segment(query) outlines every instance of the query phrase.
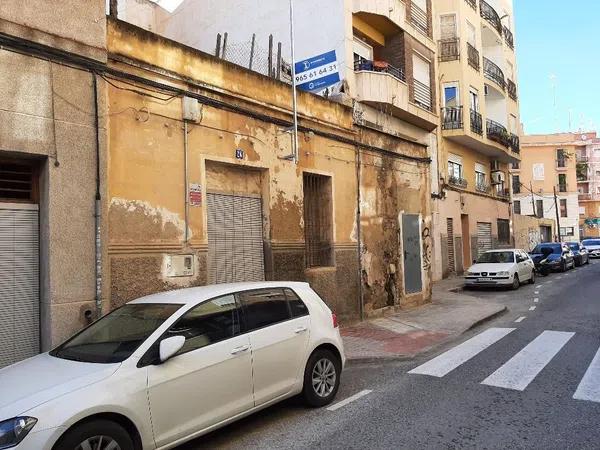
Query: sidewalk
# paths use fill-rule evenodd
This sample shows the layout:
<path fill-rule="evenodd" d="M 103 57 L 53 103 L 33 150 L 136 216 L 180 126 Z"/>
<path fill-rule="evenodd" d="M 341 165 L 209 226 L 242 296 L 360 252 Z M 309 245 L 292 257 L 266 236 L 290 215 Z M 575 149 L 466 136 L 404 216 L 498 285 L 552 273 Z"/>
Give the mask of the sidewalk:
<path fill-rule="evenodd" d="M 399 312 L 382 318 L 372 319 L 341 330 L 347 359 L 354 362 L 384 359 L 408 359 L 450 340 L 454 339 L 474 326 L 505 311 L 506 307 L 501 304 L 484 301 L 460 293 L 462 278 L 454 277 L 434 283 L 431 303 L 420 307 Z"/>

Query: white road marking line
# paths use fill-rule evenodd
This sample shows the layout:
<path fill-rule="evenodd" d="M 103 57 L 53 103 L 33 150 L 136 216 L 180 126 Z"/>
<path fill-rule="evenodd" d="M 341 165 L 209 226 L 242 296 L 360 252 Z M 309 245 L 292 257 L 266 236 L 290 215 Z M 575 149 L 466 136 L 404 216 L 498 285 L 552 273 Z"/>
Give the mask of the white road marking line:
<path fill-rule="evenodd" d="M 489 328 L 483 332 L 423 364 L 407 373 L 414 374 L 427 375 L 437 377 L 442 377 L 458 367 L 510 333 L 516 328 Z"/>
<path fill-rule="evenodd" d="M 514 321 L 517 323 L 519 323 L 526 319 L 526 316 L 522 316 L 520 317 Z"/>
<path fill-rule="evenodd" d="M 522 391 L 526 388 L 571 338 L 576 333 L 568 332 L 545 331 L 531 342 L 518 353 L 481 383 L 486 385 Z"/>
<path fill-rule="evenodd" d="M 534 311 L 536 308 L 536 306 L 531 306 L 529 309 L 529 311 Z"/>
<path fill-rule="evenodd" d="M 542 285 L 538 285 L 534 288 L 539 289 L 543 286 Z"/>
<path fill-rule="evenodd" d="M 600 348 L 596 354 L 583 377 L 573 397 L 574 399 L 581 400 L 586 400 L 596 402 L 600 402 Z"/>
<path fill-rule="evenodd" d="M 534 298 L 534 302 L 538 303 L 539 302 L 539 298 Z"/>
<path fill-rule="evenodd" d="M 345 406 L 350 403 L 359 399 L 360 398 L 365 396 L 372 392 L 372 390 L 363 390 L 339 402 L 338 402 L 331 406 L 326 409 L 329 411 L 334 411 Z"/>
<path fill-rule="evenodd" d="M 534 294 L 537 295 L 539 294 L 539 291 L 534 291 Z"/>

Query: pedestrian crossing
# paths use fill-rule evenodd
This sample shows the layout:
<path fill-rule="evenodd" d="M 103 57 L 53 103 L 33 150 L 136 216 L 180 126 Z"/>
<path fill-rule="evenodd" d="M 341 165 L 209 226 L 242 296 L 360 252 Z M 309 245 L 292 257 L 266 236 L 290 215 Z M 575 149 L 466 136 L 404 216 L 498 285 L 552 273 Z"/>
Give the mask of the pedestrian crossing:
<path fill-rule="evenodd" d="M 484 385 L 519 391 L 524 391 L 575 335 L 575 332 L 566 332 L 545 330 L 480 383 Z M 423 375 L 441 378 L 458 368 L 513 332 L 516 328 L 489 328 L 481 333 L 411 370 L 407 373 L 414 375 Z M 584 400 L 600 403 L 600 348 L 588 367 L 573 396 L 577 400 Z"/>

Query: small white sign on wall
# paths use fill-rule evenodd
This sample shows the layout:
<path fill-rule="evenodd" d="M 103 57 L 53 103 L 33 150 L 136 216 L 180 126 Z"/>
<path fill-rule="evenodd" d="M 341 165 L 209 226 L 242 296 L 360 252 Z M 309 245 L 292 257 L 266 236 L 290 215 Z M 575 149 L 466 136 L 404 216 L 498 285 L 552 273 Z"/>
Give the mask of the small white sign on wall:
<path fill-rule="evenodd" d="M 533 164 L 533 180 L 536 181 L 543 181 L 544 179 L 544 164 L 542 163 L 537 163 Z"/>

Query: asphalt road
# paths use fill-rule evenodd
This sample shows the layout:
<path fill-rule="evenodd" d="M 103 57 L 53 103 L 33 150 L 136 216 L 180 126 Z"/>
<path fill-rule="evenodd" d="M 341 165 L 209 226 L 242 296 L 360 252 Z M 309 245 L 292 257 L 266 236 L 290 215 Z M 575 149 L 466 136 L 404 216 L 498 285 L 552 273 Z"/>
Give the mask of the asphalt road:
<path fill-rule="evenodd" d="M 363 395 L 335 410 L 309 410 L 294 398 L 178 448 L 184 450 L 207 448 L 215 449 L 370 448 L 418 449 L 422 448 L 459 449 L 539 448 L 548 449 L 600 449 L 600 355 L 593 360 L 600 347 L 600 261 L 564 274 L 553 274 L 515 292 L 477 291 L 468 293 L 492 301 L 501 301 L 509 307 L 508 313 L 465 334 L 458 341 L 411 361 L 349 366 L 345 372 L 337 402 Z"/>

